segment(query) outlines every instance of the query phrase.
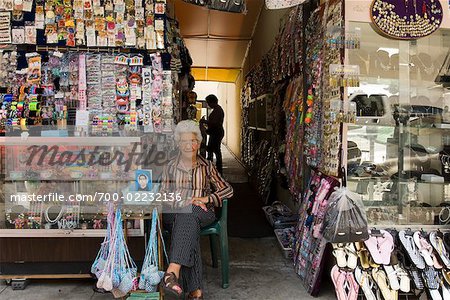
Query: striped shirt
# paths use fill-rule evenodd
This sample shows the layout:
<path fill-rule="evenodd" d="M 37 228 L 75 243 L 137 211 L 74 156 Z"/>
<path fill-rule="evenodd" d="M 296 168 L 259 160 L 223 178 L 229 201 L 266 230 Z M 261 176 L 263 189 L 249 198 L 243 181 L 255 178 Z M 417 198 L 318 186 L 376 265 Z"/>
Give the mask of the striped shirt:
<path fill-rule="evenodd" d="M 207 160 L 200 156 L 197 156 L 196 163 L 191 170 L 185 170 L 179 166 L 180 157 L 179 155 L 171 160 L 162 172 L 161 181 L 161 193 L 174 193 L 177 195 L 181 195 L 181 201 L 175 205 L 179 207 L 184 205 L 192 199 L 192 197 L 204 197 L 209 195 L 213 204 L 217 207 L 221 207 L 223 199 L 232 197 L 233 193 L 233 189 L 229 183 L 224 180 L 212 162 Z"/>

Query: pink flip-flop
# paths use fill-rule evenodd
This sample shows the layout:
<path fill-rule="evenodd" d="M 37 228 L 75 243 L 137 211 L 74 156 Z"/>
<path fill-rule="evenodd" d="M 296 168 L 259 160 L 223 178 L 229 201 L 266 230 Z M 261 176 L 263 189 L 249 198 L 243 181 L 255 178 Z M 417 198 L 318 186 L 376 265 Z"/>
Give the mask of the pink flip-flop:
<path fill-rule="evenodd" d="M 347 296 L 344 289 L 344 284 L 346 277 L 345 273 L 340 271 L 339 267 L 335 265 L 332 269 L 331 272 L 331 277 L 333 282 L 338 300 L 348 300 Z"/>
<path fill-rule="evenodd" d="M 372 257 L 375 263 L 381 265 L 390 265 L 390 259 L 391 253 L 394 249 L 394 243 L 392 235 L 388 232 L 384 230 L 380 230 L 381 236 L 374 236 L 371 230 L 369 230 L 369 239 L 364 242 Z"/>

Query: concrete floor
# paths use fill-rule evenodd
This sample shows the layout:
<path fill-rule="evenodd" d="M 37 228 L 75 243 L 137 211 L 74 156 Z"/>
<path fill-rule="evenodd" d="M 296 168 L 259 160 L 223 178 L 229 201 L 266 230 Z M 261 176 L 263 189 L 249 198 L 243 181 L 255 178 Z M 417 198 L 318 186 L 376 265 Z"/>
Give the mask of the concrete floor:
<path fill-rule="evenodd" d="M 250 239 L 230 238 L 230 287 L 226 289 L 221 289 L 221 280 L 220 269 L 211 268 L 211 260 L 209 252 L 209 243 L 207 238 L 202 238 L 203 259 L 204 265 L 205 299 L 271 299 L 275 300 L 288 299 L 315 299 L 307 294 L 304 288 L 294 272 L 291 263 L 283 257 L 275 238 Z M 59 299 L 72 300 L 99 300 L 113 299 L 112 294 L 102 294 L 94 293 L 92 288 L 96 282 L 89 280 L 32 280 L 26 289 L 22 291 L 13 290 L 3 282 L 0 285 L 0 300 L 23 300 L 27 299 L 38 300 Z M 320 296 L 321 300 L 335 299 L 334 292 L 330 286 L 325 286 Z"/>

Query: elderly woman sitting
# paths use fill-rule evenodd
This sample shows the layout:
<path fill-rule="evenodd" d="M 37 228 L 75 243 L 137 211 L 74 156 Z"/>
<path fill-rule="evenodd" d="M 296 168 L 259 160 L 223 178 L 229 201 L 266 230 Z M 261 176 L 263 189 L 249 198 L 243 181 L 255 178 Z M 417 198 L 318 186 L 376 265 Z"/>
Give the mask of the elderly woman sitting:
<path fill-rule="evenodd" d="M 164 215 L 164 219 L 171 224 L 171 246 L 169 256 L 170 263 L 163 279 L 163 284 L 166 296 L 175 299 L 180 299 L 183 291 L 179 281 L 181 270 L 183 279 L 184 287 L 189 294 L 189 299 L 203 299 L 202 288 L 202 265 L 200 247 L 200 231 L 202 227 L 209 225 L 215 221 L 214 206 L 221 207 L 222 199 L 231 197 L 233 193 L 232 187 L 221 176 L 213 164 L 199 155 L 198 151 L 202 140 L 202 136 L 199 127 L 195 121 L 180 121 L 175 130 L 175 139 L 179 148 L 179 154 L 163 169 L 161 184 L 161 193 L 176 193 L 181 202 L 174 202 L 174 206 L 183 210 Z"/>

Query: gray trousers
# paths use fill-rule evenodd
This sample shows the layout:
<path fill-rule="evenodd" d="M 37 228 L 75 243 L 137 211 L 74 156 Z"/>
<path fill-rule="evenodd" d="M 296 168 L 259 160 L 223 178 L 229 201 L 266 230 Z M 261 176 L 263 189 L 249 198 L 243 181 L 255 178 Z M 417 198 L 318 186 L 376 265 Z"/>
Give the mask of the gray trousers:
<path fill-rule="evenodd" d="M 169 257 L 170 263 L 175 263 L 181 265 L 181 276 L 183 280 L 183 290 L 187 292 L 192 292 L 198 289 L 203 289 L 202 274 L 202 264 L 200 246 L 200 234 L 201 228 L 209 225 L 215 221 L 215 217 L 214 206 L 208 206 L 208 211 L 203 210 L 197 206 L 193 206 L 192 213 L 184 213 L 168 214 L 164 216 L 165 223 L 169 223 L 171 230 L 171 245 L 169 253 Z"/>

